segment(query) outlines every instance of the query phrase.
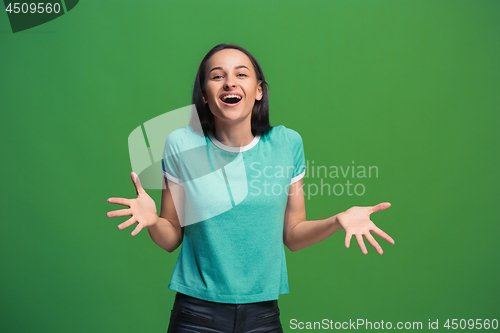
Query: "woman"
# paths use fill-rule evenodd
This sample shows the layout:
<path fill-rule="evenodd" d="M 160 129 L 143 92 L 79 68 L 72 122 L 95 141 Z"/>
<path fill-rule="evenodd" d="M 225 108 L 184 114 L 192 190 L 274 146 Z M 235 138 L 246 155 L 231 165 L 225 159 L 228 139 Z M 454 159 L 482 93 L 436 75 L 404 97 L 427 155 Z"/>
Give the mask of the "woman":
<path fill-rule="evenodd" d="M 199 126 L 192 120 L 188 126 L 174 131 L 167 137 L 162 164 L 165 185 L 162 195 L 160 216 L 157 216 L 156 205 L 141 186 L 138 176 L 132 172 L 131 176 L 138 195 L 137 199 L 109 198 L 109 202 L 124 205 L 130 208 L 109 212 L 107 216 L 133 216 L 117 227 L 123 229 L 137 223 L 133 236 L 146 226 L 153 241 L 162 248 L 171 252 L 183 244 L 168 288 L 177 291 L 170 319 L 169 332 L 282 332 L 277 301 L 278 295 L 288 293 L 288 284 L 284 244 L 293 252 L 326 239 L 337 230 L 344 229 L 346 233 L 345 246 L 349 247 L 350 239 L 354 235 L 363 253 L 367 253 L 363 237 L 382 255 L 383 251 L 370 232 L 394 244 L 393 239 L 373 224 L 368 217 L 373 213 L 388 208 L 390 203 L 382 203 L 372 207 L 354 207 L 324 220 L 306 221 L 304 197 L 302 189 L 305 163 L 302 140 L 298 133 L 283 126 L 272 127 L 269 123 L 267 85 L 261 67 L 248 51 L 236 45 L 220 44 L 213 48 L 202 61 L 196 78 L 193 99 L 199 118 Z"/>

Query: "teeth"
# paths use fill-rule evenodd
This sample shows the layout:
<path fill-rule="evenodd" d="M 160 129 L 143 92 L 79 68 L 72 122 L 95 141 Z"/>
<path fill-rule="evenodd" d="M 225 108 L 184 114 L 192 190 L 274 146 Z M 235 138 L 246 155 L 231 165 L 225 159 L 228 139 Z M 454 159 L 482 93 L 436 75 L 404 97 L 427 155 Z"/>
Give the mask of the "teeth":
<path fill-rule="evenodd" d="M 228 98 L 236 98 L 241 99 L 241 96 L 234 94 L 227 94 L 229 95 L 224 95 L 223 98 L 223 100 L 226 100 Z"/>

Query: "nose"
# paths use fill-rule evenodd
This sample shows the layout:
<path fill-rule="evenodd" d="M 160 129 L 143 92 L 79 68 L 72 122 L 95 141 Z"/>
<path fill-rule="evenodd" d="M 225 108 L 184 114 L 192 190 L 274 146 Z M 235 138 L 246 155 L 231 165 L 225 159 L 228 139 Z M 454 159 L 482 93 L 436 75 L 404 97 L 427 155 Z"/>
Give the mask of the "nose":
<path fill-rule="evenodd" d="M 224 85 L 224 87 L 227 91 L 227 89 L 232 89 L 236 87 L 236 85 L 233 78 L 229 77 L 228 77 Z"/>

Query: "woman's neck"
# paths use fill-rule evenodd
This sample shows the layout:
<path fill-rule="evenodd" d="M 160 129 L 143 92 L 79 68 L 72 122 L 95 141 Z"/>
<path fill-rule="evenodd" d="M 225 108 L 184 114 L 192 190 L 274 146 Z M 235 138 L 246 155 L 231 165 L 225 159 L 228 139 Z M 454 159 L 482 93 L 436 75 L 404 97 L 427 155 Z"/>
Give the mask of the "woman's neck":
<path fill-rule="evenodd" d="M 242 122 L 229 125 L 223 124 L 216 121 L 215 126 L 215 131 L 214 135 L 217 140 L 222 143 L 228 146 L 241 147 L 245 146 L 249 144 L 253 141 L 254 137 L 251 131 L 251 122 Z"/>

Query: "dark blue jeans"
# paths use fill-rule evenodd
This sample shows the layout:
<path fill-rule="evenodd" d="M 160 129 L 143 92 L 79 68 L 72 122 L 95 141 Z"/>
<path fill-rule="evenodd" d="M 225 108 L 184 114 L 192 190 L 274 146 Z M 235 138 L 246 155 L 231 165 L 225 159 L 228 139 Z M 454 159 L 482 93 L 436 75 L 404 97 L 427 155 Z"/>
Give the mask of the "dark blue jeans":
<path fill-rule="evenodd" d="M 182 333 L 186 332 L 195 333 L 195 332 L 202 333 L 208 332 L 213 333 L 262 333 L 266 332 L 279 333 L 283 332 L 279 317 L 280 313 L 277 300 L 253 303 L 237 304 L 211 302 L 191 297 L 181 293 L 177 293 L 171 314 L 169 326 L 167 333 Z"/>

